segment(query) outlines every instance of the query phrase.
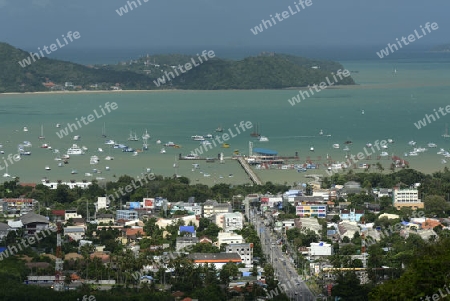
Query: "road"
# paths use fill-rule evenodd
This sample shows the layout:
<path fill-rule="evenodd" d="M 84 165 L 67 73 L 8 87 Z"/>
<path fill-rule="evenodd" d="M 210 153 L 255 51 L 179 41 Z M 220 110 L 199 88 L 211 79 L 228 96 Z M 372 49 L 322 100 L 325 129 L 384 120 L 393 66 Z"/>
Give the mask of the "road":
<path fill-rule="evenodd" d="M 288 256 L 282 252 L 281 245 L 276 244 L 277 239 L 271 232 L 269 227 L 265 227 L 262 219 L 254 212 L 250 211 L 252 220 L 256 227 L 262 245 L 263 251 L 266 254 L 274 268 L 275 272 L 280 284 L 286 285 L 286 293 L 291 300 L 300 301 L 311 301 L 316 300 L 313 293 L 309 289 L 298 274 L 293 264 Z"/>

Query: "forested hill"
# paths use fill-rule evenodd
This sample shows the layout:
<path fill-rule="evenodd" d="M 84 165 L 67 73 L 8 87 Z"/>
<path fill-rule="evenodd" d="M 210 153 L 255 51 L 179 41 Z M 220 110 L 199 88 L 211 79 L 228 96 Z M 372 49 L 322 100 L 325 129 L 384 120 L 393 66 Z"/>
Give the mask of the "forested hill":
<path fill-rule="evenodd" d="M 345 69 L 342 65 L 336 62 L 315 60 L 289 55 L 269 53 L 263 53 L 254 57 L 249 57 L 242 60 L 226 60 L 215 57 L 201 63 L 184 73 L 179 72 L 178 76 L 159 85 L 153 83 L 177 66 L 192 62 L 193 59 L 198 61 L 196 56 L 167 54 L 163 55 L 148 56 L 126 62 L 110 65 L 87 66 L 59 60 L 45 58 L 41 58 L 34 61 L 29 58 L 29 53 L 11 46 L 5 43 L 0 43 L 0 93 L 11 92 L 28 92 L 58 90 L 109 90 L 115 87 L 125 90 L 134 89 L 138 90 L 171 89 L 209 90 L 224 89 L 278 89 L 294 87 L 303 87 L 320 83 L 325 81 L 326 77 L 333 81 L 331 72 Z M 335 85 L 352 85 L 354 82 L 351 76 L 338 81 Z M 29 64 L 25 63 L 28 58 Z"/>

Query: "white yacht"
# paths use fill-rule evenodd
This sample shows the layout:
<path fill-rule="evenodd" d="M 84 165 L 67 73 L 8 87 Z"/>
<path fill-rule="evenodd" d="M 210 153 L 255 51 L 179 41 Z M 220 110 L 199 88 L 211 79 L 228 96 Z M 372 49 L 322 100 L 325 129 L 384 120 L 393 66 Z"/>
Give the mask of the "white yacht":
<path fill-rule="evenodd" d="M 69 148 L 67 152 L 67 155 L 80 155 L 84 154 L 83 150 L 80 147 L 79 148 L 77 144 L 73 144 L 72 147 Z"/>
<path fill-rule="evenodd" d="M 444 159 L 442 159 L 441 162 L 442 164 L 446 164 L 448 162 Z"/>
<path fill-rule="evenodd" d="M 418 153 L 415 151 L 411 151 L 410 153 L 409 151 L 409 156 L 418 156 Z"/>
<path fill-rule="evenodd" d="M 206 139 L 202 136 L 198 135 L 195 135 L 190 137 L 195 141 L 203 141 Z"/>
<path fill-rule="evenodd" d="M 393 139 L 387 139 L 388 143 L 394 143 Z"/>
<path fill-rule="evenodd" d="M 270 140 L 268 138 L 264 136 L 260 136 L 259 138 L 259 142 L 267 142 Z"/>
<path fill-rule="evenodd" d="M 386 152 L 381 152 L 380 156 L 384 157 L 389 155 L 388 154 L 387 152 Z"/>
<path fill-rule="evenodd" d="M 208 134 L 204 136 L 204 138 L 211 139 L 213 138 L 213 135 L 212 134 Z"/>
<path fill-rule="evenodd" d="M 112 160 L 115 158 L 111 156 L 107 156 L 106 158 L 105 156 L 105 160 Z"/>
<path fill-rule="evenodd" d="M 182 158 L 187 159 L 192 159 L 194 160 L 199 158 L 197 155 L 193 154 L 189 154 L 185 156 Z"/>
<path fill-rule="evenodd" d="M 367 147 L 369 148 L 372 147 L 372 143 L 367 143 L 366 146 Z"/>
<path fill-rule="evenodd" d="M 205 145 L 211 145 L 211 142 L 206 140 L 205 141 L 201 141 L 200 144 Z"/>
<path fill-rule="evenodd" d="M 310 151 L 314 152 L 314 147 L 312 145 L 310 148 Z"/>
<path fill-rule="evenodd" d="M 350 151 L 349 147 L 348 146 L 344 146 L 346 147 L 342 150 L 346 151 Z"/>
<path fill-rule="evenodd" d="M 323 130 L 321 129 L 319 133 L 319 135 L 321 135 L 322 137 L 323 133 Z"/>
<path fill-rule="evenodd" d="M 106 140 L 105 144 L 108 145 L 114 145 L 115 143 L 115 141 L 113 140 Z"/>
<path fill-rule="evenodd" d="M 103 152 L 103 149 L 99 147 L 98 150 L 98 152 Z"/>
<path fill-rule="evenodd" d="M 441 148 L 439 152 L 436 153 L 440 155 L 441 155 L 445 153 L 446 153 L 445 149 Z"/>
<path fill-rule="evenodd" d="M 163 147 L 160 151 L 161 154 L 162 152 L 162 154 L 166 153 L 165 147 L 164 149 Z"/>
<path fill-rule="evenodd" d="M 28 132 L 28 128 L 27 127 L 23 127 L 23 131 L 26 132 Z"/>
<path fill-rule="evenodd" d="M 171 141 L 169 141 L 169 142 L 165 144 L 165 146 L 172 147 L 176 146 L 175 145 L 175 143 Z"/>
<path fill-rule="evenodd" d="M 80 140 L 81 136 L 79 135 L 75 135 L 73 138 L 73 140 L 77 141 Z"/>
<path fill-rule="evenodd" d="M 338 144 L 333 144 L 333 148 L 338 149 L 340 148 L 340 145 Z"/>
<path fill-rule="evenodd" d="M 98 156 L 94 156 L 96 155 L 90 157 L 90 164 L 92 165 L 100 163 L 99 162 L 99 160 Z"/>
<path fill-rule="evenodd" d="M 416 142 L 411 140 L 411 141 L 408 142 L 409 145 L 413 146 L 417 143 Z"/>
<path fill-rule="evenodd" d="M 381 148 L 384 149 L 388 149 L 388 146 L 386 145 L 382 145 Z"/>
<path fill-rule="evenodd" d="M 157 144 L 161 144 L 161 140 L 157 140 L 156 143 Z"/>
<path fill-rule="evenodd" d="M 434 143 L 428 143 L 427 147 L 428 146 L 430 148 L 435 148 L 438 146 Z"/>
<path fill-rule="evenodd" d="M 45 166 L 45 170 L 50 170 L 52 169 L 48 166 Z"/>

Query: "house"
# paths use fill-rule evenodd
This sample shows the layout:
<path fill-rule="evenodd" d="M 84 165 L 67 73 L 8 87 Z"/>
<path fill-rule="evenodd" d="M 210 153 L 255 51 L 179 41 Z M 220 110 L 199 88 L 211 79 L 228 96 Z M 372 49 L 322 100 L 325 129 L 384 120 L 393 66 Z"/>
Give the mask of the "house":
<path fill-rule="evenodd" d="M 78 241 L 85 238 L 85 227 L 83 226 L 66 226 L 64 229 L 64 235 L 66 235 L 70 237 L 72 239 L 76 241 Z"/>
<path fill-rule="evenodd" d="M 64 220 L 66 220 L 66 221 L 70 219 L 78 218 L 82 218 L 82 216 L 78 214 L 77 215 L 77 210 L 75 209 L 67 209 L 69 210 L 65 210 Z"/>
<path fill-rule="evenodd" d="M 127 228 L 122 230 L 124 235 L 125 235 L 126 241 L 128 243 L 135 241 L 143 237 L 147 236 L 142 227 L 136 227 L 134 228 Z"/>
<path fill-rule="evenodd" d="M 356 222 L 345 221 L 338 223 L 338 228 L 340 237 L 342 238 L 345 236 L 346 236 L 350 239 L 352 239 L 353 238 L 355 233 L 359 233 L 361 231 L 360 230 Z"/>
<path fill-rule="evenodd" d="M 176 240 L 176 250 L 177 252 L 189 246 L 191 246 L 197 244 L 199 241 L 200 240 L 196 237 L 177 237 Z"/>
<path fill-rule="evenodd" d="M 226 253 L 237 253 L 241 257 L 242 261 L 246 266 L 247 267 L 252 267 L 253 263 L 253 243 L 242 243 L 238 244 L 228 244 L 225 249 Z"/>
<path fill-rule="evenodd" d="M 199 239 L 199 243 L 207 243 L 212 244 L 213 241 L 207 237 L 205 236 L 204 236 Z"/>
<path fill-rule="evenodd" d="M 107 224 L 114 223 L 114 215 L 112 214 L 101 214 L 97 215 L 97 221 L 99 224 L 104 223 L 102 224 Z"/>
<path fill-rule="evenodd" d="M 196 237 L 196 232 L 194 226 L 180 226 L 179 229 L 178 233 L 179 237 L 180 235 L 185 236 Z"/>
<path fill-rule="evenodd" d="M 232 232 L 219 232 L 218 235 L 218 240 L 215 244 L 216 246 L 220 248 L 221 244 L 233 244 L 243 243 L 245 242 L 242 236 Z"/>
<path fill-rule="evenodd" d="M 285 231 L 287 230 L 295 227 L 295 223 L 294 219 L 288 219 L 290 220 L 286 220 L 282 221 L 282 226 Z"/>
<path fill-rule="evenodd" d="M 239 254 L 235 253 L 192 253 L 187 256 L 187 257 L 193 261 L 195 265 L 205 264 L 205 263 L 213 265 L 218 269 L 221 269 L 225 264 L 230 262 L 235 263 L 239 263 L 243 262 Z"/>
<path fill-rule="evenodd" d="M 1 240 L 7 236 L 9 231 L 11 230 L 11 228 L 8 224 L 2 223 L 0 223 L 0 240 Z"/>
<path fill-rule="evenodd" d="M 361 218 L 364 214 L 364 210 L 358 210 L 352 209 L 354 210 L 340 210 L 340 219 L 343 221 L 347 220 L 348 221 L 355 222 L 359 222 Z"/>
<path fill-rule="evenodd" d="M 180 210 L 186 210 L 189 214 L 202 216 L 203 210 L 202 206 L 196 203 L 189 203 L 179 202 L 172 205 L 171 212 L 172 214 L 177 211 Z"/>
<path fill-rule="evenodd" d="M 169 225 L 175 224 L 181 220 L 183 221 L 185 225 L 193 224 L 198 227 L 199 225 L 199 219 L 197 216 L 193 215 L 188 215 L 190 216 L 184 216 L 182 217 L 169 219 L 159 218 L 155 225 L 157 225 L 162 229 L 164 229 Z"/>
<path fill-rule="evenodd" d="M 28 214 L 21 216 L 20 219 L 25 228 L 25 233 L 31 235 L 47 229 L 49 228 L 49 222 L 47 218 L 41 215 L 40 215 L 33 213 L 28 213 Z"/>
<path fill-rule="evenodd" d="M 393 205 L 399 210 L 403 207 L 408 207 L 414 210 L 420 209 L 424 209 L 424 204 L 419 198 L 418 190 L 416 189 L 400 189 L 396 188 L 393 192 Z"/>

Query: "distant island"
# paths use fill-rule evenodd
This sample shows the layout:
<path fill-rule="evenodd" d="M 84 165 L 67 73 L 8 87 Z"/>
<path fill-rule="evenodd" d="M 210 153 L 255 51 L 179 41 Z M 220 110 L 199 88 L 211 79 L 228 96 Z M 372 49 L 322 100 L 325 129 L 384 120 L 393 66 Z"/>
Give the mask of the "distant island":
<path fill-rule="evenodd" d="M 429 51 L 434 52 L 450 52 L 450 44 L 442 44 L 444 45 L 439 45 L 435 47 L 434 47 Z"/>
<path fill-rule="evenodd" d="M 343 72 L 344 68 L 339 62 L 320 60 L 316 60 L 290 55 L 264 52 L 257 56 L 246 58 L 242 60 L 228 60 L 215 57 L 205 60 L 201 56 L 176 54 L 147 55 L 134 60 L 107 65 L 92 65 L 88 66 L 44 57 L 26 64 L 24 60 L 30 57 L 30 53 L 14 47 L 5 43 L 0 43 L 0 93 L 26 92 L 65 91 L 149 90 L 166 90 L 171 89 L 194 90 L 261 89 L 281 89 L 299 87 L 304 87 L 324 82 L 327 77 L 331 78 L 339 69 Z M 342 79 L 335 85 L 355 85 L 354 79 L 350 76 Z M 187 71 L 181 72 L 179 68 L 189 65 L 194 65 Z"/>

